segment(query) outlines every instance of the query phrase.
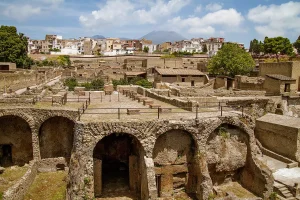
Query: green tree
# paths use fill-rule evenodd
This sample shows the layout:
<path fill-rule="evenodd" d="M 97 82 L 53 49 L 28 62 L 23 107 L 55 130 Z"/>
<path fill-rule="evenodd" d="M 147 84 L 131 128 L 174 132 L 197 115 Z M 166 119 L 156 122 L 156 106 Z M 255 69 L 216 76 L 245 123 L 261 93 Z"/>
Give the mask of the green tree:
<path fill-rule="evenodd" d="M 64 85 L 67 86 L 68 86 L 69 90 L 70 91 L 74 91 L 74 89 L 77 85 L 78 87 L 78 83 L 76 79 L 74 78 L 69 78 L 65 80 Z"/>
<path fill-rule="evenodd" d="M 257 55 L 261 53 L 262 51 L 263 53 L 263 44 L 262 42 L 257 40 L 258 39 L 255 39 L 251 41 L 250 44 L 249 52 L 253 53 L 251 54 L 255 54 Z"/>
<path fill-rule="evenodd" d="M 300 54 L 300 36 L 299 36 L 295 43 L 293 45 L 297 50 L 298 54 Z"/>
<path fill-rule="evenodd" d="M 206 53 L 208 52 L 207 45 L 205 44 L 203 44 L 202 49 L 203 52 Z"/>
<path fill-rule="evenodd" d="M 292 55 L 293 53 L 293 49 L 292 44 L 291 44 L 289 39 L 288 38 L 284 38 L 280 36 L 280 37 L 271 38 L 265 37 L 264 44 L 264 49 L 265 53 L 275 54 L 276 56 L 277 61 L 279 62 L 279 57 L 280 53 L 282 55 L 286 54 L 287 55 Z"/>
<path fill-rule="evenodd" d="M 255 65 L 255 63 L 253 59 L 249 53 L 245 52 L 246 51 L 242 49 L 236 44 L 228 43 L 223 45 L 216 55 L 211 58 L 208 64 L 208 69 L 211 74 L 216 74 L 229 76 L 233 77 L 236 75 L 245 75 L 252 71 Z"/>
<path fill-rule="evenodd" d="M 96 90 L 103 89 L 104 85 L 104 81 L 101 79 L 96 79 L 92 81 L 91 84 L 92 88 Z"/>
<path fill-rule="evenodd" d="M 143 52 L 148 53 L 149 51 L 149 47 L 145 46 L 144 47 Z"/>
<path fill-rule="evenodd" d="M 59 65 L 64 66 L 70 66 L 71 64 L 70 56 L 64 55 L 60 55 L 59 57 L 58 55 L 57 61 Z"/>
<path fill-rule="evenodd" d="M 22 33 L 17 33 L 17 31 L 16 27 L 12 26 L 1 26 L 0 29 L 0 62 L 11 62 L 16 63 L 17 67 L 30 68 L 31 64 L 33 63 L 32 59 L 27 56 L 27 52 L 28 42 L 27 37 Z"/>

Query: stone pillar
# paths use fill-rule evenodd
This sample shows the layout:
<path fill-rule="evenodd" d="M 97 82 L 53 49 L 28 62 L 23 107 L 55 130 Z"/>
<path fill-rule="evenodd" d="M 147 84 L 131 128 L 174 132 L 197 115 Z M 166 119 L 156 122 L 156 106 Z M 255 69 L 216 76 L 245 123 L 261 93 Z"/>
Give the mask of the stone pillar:
<path fill-rule="evenodd" d="M 33 159 L 36 160 L 40 160 L 41 158 L 40 152 L 39 137 L 39 130 L 36 128 L 32 128 L 32 139 L 33 155 Z"/>
<path fill-rule="evenodd" d="M 144 157 L 145 164 L 146 168 L 147 186 L 147 190 L 143 188 L 142 187 L 142 197 L 146 197 L 141 199 L 150 199 L 152 200 L 157 198 L 157 191 L 155 177 L 154 162 L 152 158 Z M 145 194 L 143 194 L 144 191 Z"/>
<path fill-rule="evenodd" d="M 132 156 L 134 155 L 130 156 L 129 157 L 129 182 L 130 190 L 136 192 L 137 192 L 138 186 L 138 178 L 139 174 L 138 165 L 138 160 L 137 156 Z"/>
<path fill-rule="evenodd" d="M 165 166 L 161 167 L 161 197 L 171 197 L 173 194 L 173 169 L 171 165 L 167 165 L 169 166 Z"/>
<path fill-rule="evenodd" d="M 102 192 L 102 160 L 101 160 L 94 158 L 94 189 L 95 197 L 101 196 Z"/>

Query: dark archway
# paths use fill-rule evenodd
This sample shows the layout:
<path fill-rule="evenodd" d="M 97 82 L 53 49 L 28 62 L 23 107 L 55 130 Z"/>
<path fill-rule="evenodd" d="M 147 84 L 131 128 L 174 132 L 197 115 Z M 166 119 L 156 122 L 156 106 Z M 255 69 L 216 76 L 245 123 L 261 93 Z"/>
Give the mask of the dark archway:
<path fill-rule="evenodd" d="M 39 132 L 39 137 L 40 151 L 41 157 L 42 159 L 47 158 L 52 158 L 63 157 L 67 159 L 67 161 L 68 161 L 71 155 L 72 148 L 73 146 L 74 130 L 74 125 L 75 125 L 73 121 L 67 118 L 59 116 L 58 116 L 47 119 L 41 126 Z"/>
<path fill-rule="evenodd" d="M 178 196 L 178 198 L 182 197 L 183 199 L 187 194 L 194 199 L 196 199 L 195 195 L 197 191 L 197 188 L 199 171 L 197 167 L 197 158 L 196 160 L 197 145 L 191 134 L 183 130 L 171 130 L 159 136 L 156 141 L 153 152 L 153 156 L 155 168 L 157 190 L 158 192 L 158 197 L 165 197 Z"/>
<path fill-rule="evenodd" d="M 6 116 L 0 117 L 0 166 L 8 167 L 14 165 L 19 165 L 21 166 L 33 159 L 33 153 L 32 136 L 31 129 L 28 123 L 22 118 L 17 116 L 10 115 Z"/>
<path fill-rule="evenodd" d="M 136 199 L 140 199 L 143 195 L 142 180 L 145 175 L 144 151 L 138 139 L 131 135 L 123 133 L 119 134 L 115 133 L 105 137 L 100 141 L 96 145 L 93 152 L 94 164 L 94 179 L 95 197 L 116 197 L 127 196 Z"/>

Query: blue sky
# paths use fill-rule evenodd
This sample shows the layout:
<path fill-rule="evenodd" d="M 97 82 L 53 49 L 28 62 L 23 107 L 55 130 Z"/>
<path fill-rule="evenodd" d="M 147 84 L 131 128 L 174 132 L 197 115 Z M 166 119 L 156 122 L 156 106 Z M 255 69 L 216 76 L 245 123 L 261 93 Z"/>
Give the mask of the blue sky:
<path fill-rule="evenodd" d="M 43 39 L 46 34 L 56 34 L 61 35 L 65 38 L 77 38 L 81 36 L 91 36 L 98 34 L 108 37 L 116 37 L 139 38 L 151 31 L 156 30 L 172 30 L 182 34 L 185 38 L 200 37 L 206 38 L 211 37 L 225 37 L 226 41 L 234 41 L 244 43 L 247 47 L 252 38 L 262 39 L 266 36 L 272 37 L 279 36 L 284 36 L 289 38 L 293 43 L 300 34 L 300 1 L 268 0 L 153 0 L 0 0 L 0 25 L 13 25 L 17 27 L 19 31 L 24 33 L 32 39 Z"/>

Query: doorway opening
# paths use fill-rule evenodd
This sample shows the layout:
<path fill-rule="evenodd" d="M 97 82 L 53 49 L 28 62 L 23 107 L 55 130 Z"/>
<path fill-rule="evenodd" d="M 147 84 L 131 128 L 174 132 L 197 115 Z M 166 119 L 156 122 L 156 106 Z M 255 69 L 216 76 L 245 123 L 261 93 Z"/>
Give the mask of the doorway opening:
<path fill-rule="evenodd" d="M 12 165 L 13 164 L 12 159 L 12 145 L 0 145 L 0 166 L 7 167 Z"/>
<path fill-rule="evenodd" d="M 128 134 L 112 134 L 107 136 L 97 143 L 94 149 L 93 155 L 94 161 L 94 189 L 95 197 L 105 198 L 108 197 L 116 197 L 126 196 L 137 200 L 140 195 L 141 191 L 141 178 L 143 171 L 141 163 L 143 162 L 143 152 L 140 144 L 138 140 L 134 137 Z"/>

